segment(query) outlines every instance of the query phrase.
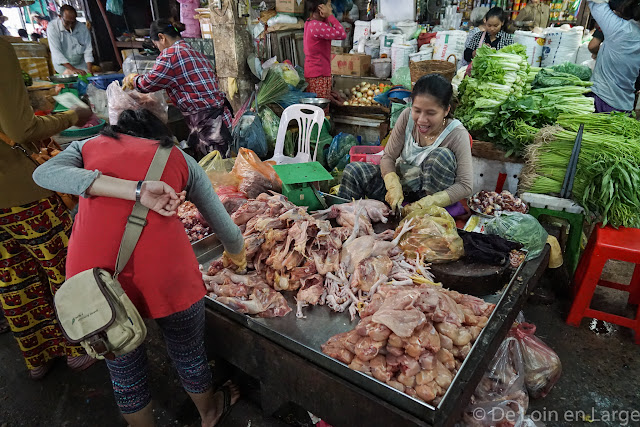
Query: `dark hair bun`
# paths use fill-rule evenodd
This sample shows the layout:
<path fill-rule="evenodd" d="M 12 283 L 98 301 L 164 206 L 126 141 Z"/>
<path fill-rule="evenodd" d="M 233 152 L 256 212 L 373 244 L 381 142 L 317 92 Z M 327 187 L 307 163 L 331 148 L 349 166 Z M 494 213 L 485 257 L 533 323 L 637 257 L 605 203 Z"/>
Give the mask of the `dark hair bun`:
<path fill-rule="evenodd" d="M 173 26 L 178 33 L 184 32 L 186 30 L 186 26 L 182 23 L 180 22 L 172 21 Z"/>

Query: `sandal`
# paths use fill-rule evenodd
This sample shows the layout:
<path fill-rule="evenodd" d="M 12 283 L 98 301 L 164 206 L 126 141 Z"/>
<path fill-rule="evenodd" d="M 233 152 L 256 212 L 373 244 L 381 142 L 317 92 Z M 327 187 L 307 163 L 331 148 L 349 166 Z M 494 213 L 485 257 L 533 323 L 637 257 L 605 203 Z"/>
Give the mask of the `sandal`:
<path fill-rule="evenodd" d="M 217 390 L 223 392 L 223 410 L 221 415 L 216 424 L 217 426 L 223 423 L 223 422 L 230 412 L 232 407 L 231 400 L 231 390 L 229 386 L 231 383 L 231 381 L 227 381 L 224 385 Z"/>
<path fill-rule="evenodd" d="M 41 380 L 50 372 L 52 365 L 53 367 L 54 360 L 52 359 L 46 362 L 42 365 L 38 367 L 29 370 L 29 378 L 33 380 Z"/>

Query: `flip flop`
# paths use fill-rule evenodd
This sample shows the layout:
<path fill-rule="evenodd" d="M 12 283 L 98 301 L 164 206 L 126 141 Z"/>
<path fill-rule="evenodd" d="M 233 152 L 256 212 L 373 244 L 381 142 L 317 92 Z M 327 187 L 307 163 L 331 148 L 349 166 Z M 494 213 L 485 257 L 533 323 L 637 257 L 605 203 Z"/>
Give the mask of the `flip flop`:
<path fill-rule="evenodd" d="M 230 412 L 232 407 L 231 400 L 231 390 L 229 386 L 232 383 L 229 381 L 222 386 L 216 391 L 221 391 L 223 394 L 223 409 L 222 414 L 216 424 L 216 426 L 221 425 Z"/>

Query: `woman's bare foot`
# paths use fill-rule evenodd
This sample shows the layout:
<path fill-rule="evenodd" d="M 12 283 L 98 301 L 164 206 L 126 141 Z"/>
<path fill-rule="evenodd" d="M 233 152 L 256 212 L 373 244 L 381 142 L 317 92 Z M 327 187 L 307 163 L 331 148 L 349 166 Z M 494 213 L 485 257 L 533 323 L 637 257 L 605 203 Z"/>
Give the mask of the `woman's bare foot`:
<path fill-rule="evenodd" d="M 214 394 L 215 406 L 215 411 L 208 416 L 202 419 L 202 427 L 214 427 L 220 422 L 224 415 L 226 415 L 231 407 L 239 400 L 240 394 L 239 388 L 229 380 Z M 227 394 L 227 400 L 225 403 L 225 391 Z"/>

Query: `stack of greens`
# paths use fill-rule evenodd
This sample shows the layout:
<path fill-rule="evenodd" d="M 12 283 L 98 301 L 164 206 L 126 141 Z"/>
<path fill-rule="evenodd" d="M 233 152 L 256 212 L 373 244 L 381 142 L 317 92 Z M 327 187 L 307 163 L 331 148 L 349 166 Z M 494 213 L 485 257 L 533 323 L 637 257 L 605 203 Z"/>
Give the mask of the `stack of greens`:
<path fill-rule="evenodd" d="M 456 114 L 470 132 L 475 133 L 480 133 L 482 129 L 494 120 L 502 104 L 512 95 L 518 97 L 522 95 L 529 76 L 529 67 L 524 46 L 517 44 L 508 46 L 497 51 L 486 46 L 479 48 L 473 62 L 471 77 L 463 80 L 459 87 L 460 101 Z"/>
<path fill-rule="evenodd" d="M 495 118 L 486 126 L 485 131 L 488 138 L 496 143 L 505 151 L 507 156 L 513 154 L 522 155 L 526 146 L 532 143 L 537 131 L 543 127 L 554 123 L 560 114 L 565 113 L 578 116 L 595 112 L 593 99 L 583 96 L 588 92 L 592 83 L 582 80 L 575 75 L 556 71 L 549 69 L 543 69 L 538 72 L 533 81 L 531 91 L 522 97 L 512 96 L 502 104 Z"/>
<path fill-rule="evenodd" d="M 578 117 L 574 115 L 561 115 L 558 119 L 559 126 L 545 128 L 537 135 L 535 143 L 526 148 L 527 165 L 521 175 L 521 189 L 529 192 L 551 194 L 560 192 L 576 137 L 576 131 L 581 123 L 585 125 L 580 155 L 577 167 L 573 190 L 574 199 L 599 221 L 615 226 L 640 227 L 640 133 L 640 122 L 620 113 L 611 114 L 591 114 Z"/>

